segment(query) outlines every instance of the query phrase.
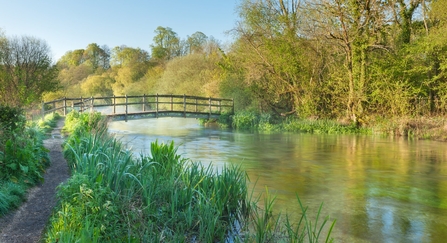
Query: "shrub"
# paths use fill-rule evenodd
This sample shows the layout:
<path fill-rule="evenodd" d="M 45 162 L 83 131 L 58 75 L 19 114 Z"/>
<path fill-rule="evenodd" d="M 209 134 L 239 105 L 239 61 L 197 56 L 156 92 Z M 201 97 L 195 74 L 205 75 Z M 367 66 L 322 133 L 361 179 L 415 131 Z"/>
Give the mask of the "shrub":
<path fill-rule="evenodd" d="M 42 175 L 50 162 L 48 155 L 48 151 L 43 144 L 44 135 L 41 128 L 38 127 L 36 123 L 32 123 L 25 126 L 26 122 L 21 109 L 0 107 L 6 113 L 1 115 L 2 119 L 1 122 L 3 127 L 7 127 L 0 136 L 0 215 L 4 214 L 11 209 L 17 207 L 24 199 L 27 188 L 40 182 L 44 179 Z M 50 123 L 50 118 L 47 118 Z"/>

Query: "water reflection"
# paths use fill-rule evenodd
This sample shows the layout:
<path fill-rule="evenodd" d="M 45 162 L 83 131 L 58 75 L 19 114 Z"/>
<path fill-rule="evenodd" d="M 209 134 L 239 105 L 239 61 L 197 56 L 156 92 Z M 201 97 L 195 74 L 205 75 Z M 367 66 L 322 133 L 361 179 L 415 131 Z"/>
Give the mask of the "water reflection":
<path fill-rule="evenodd" d="M 173 141 L 179 146 L 179 153 L 193 160 L 219 167 L 227 163 L 241 164 L 242 168 L 246 170 L 253 184 L 256 180 L 255 192 L 263 192 L 266 185 L 277 197 L 276 207 L 282 211 L 286 211 L 298 217 L 300 212 L 296 198 L 296 193 L 309 208 L 310 212 L 314 214 L 323 201 L 323 215 L 330 215 L 337 220 L 333 235 L 338 242 L 443 242 L 447 237 L 447 144 L 428 141 L 411 141 L 364 136 L 346 136 L 295 134 L 260 134 L 226 131 L 201 127 L 195 119 L 184 119 L 164 118 L 111 123 L 109 129 L 138 153 L 142 151 L 147 153 L 151 142 L 157 140 L 164 142 Z"/>

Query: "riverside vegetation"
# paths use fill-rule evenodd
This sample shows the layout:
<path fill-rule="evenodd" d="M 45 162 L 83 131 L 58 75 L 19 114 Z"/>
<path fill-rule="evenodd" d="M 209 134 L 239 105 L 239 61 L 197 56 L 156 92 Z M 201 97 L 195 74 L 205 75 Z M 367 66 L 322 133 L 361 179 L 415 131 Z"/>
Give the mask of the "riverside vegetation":
<path fill-rule="evenodd" d="M 151 154 L 135 156 L 107 132 L 107 126 L 99 113 L 83 114 L 72 112 L 66 116 L 66 130 L 70 134 L 64 146 L 64 153 L 71 169 L 72 176 L 67 182 L 59 186 L 58 195 L 59 203 L 52 216 L 46 233 L 45 242 L 161 242 L 273 242 L 304 242 L 331 241 L 330 233 L 335 223 L 327 217 L 323 218 L 319 215 L 306 215 L 307 209 L 297 197 L 297 206 L 302 208 L 301 218 L 295 219 L 272 213 L 275 199 L 266 191 L 264 196 L 254 197 L 247 187 L 247 175 L 237 166 L 226 166 L 217 172 L 212 166 L 205 166 L 177 155 L 174 143 L 164 144 L 156 142 L 151 144 Z"/>
<path fill-rule="evenodd" d="M 39 122 L 27 122 L 22 109 L 0 106 L 0 204 L 0 218 L 11 210 L 16 208 L 25 200 L 27 189 L 39 183 L 43 180 L 43 173 L 45 173 L 45 169 L 50 163 L 47 151 L 43 144 L 43 140 L 45 137 L 45 133 L 54 127 L 59 116 L 53 114 L 46 116 L 44 120 Z"/>

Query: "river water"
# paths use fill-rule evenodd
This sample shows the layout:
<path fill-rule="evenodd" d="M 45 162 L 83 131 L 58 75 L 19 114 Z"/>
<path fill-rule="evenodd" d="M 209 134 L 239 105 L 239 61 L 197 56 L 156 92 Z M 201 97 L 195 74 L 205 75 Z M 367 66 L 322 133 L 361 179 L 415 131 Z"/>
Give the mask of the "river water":
<path fill-rule="evenodd" d="M 277 211 L 285 212 L 298 217 L 300 212 L 296 197 L 297 194 L 303 203 L 309 207 L 309 211 L 313 216 L 323 201 L 322 215 L 328 215 L 336 221 L 332 236 L 336 242 L 447 242 L 447 143 L 428 141 L 410 141 L 403 139 L 348 135 L 280 134 L 262 134 L 219 129 L 201 126 L 197 120 L 180 118 L 161 118 L 109 123 L 109 130 L 136 153 L 149 153 L 150 143 L 156 140 L 163 142 L 174 141 L 178 148 L 178 153 L 187 158 L 220 168 L 226 164 L 238 164 L 246 171 L 256 194 L 263 192 L 267 186 L 270 194 L 277 196 L 275 207 Z"/>

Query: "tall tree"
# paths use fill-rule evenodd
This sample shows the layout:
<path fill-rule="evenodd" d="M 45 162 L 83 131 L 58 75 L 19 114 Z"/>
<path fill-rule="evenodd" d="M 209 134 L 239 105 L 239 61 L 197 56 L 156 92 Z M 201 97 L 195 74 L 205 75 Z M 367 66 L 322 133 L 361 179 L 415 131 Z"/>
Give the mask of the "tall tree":
<path fill-rule="evenodd" d="M 235 61 L 237 66 L 243 67 L 246 83 L 265 105 L 276 113 L 285 115 L 295 113 L 302 117 L 317 115 L 315 100 L 312 94 L 312 88 L 319 80 L 311 70 L 322 63 L 317 58 L 313 58 L 316 54 L 307 39 L 303 37 L 301 13 L 302 9 L 300 1 L 266 0 L 255 1 L 245 0 L 239 8 L 240 21 L 235 30 L 238 40 L 233 46 L 234 54 L 228 56 Z"/>
<path fill-rule="evenodd" d="M 57 68 L 53 65 L 49 46 L 42 40 L 32 37 L 25 36 L 21 37 L 3 39 L 0 44 L 0 103 L 7 104 L 14 106 L 24 107 L 40 100 L 44 92 L 54 91 L 58 89 Z"/>
<path fill-rule="evenodd" d="M 207 41 L 208 37 L 203 33 L 198 31 L 199 32 L 196 32 L 190 36 L 188 36 L 186 42 L 187 44 L 186 48 L 188 49 L 187 52 L 188 54 L 197 53 L 203 52 L 203 50 Z"/>
<path fill-rule="evenodd" d="M 353 122 L 357 122 L 359 117 L 363 117 L 364 105 L 367 101 L 368 59 L 371 52 L 375 50 L 384 50 L 388 48 L 383 38 L 385 29 L 389 24 L 386 8 L 382 1 L 370 0 L 320 0 L 318 1 L 310 2 L 307 6 L 312 14 L 312 23 L 316 24 L 318 30 L 313 38 L 320 39 L 326 39 L 333 42 L 332 46 L 335 54 L 340 52 L 344 57 L 344 65 L 347 75 L 347 83 L 346 90 L 348 94 L 346 101 L 346 114 Z"/>
<path fill-rule="evenodd" d="M 139 48 L 134 48 L 123 46 L 118 46 L 113 49 L 111 61 L 113 70 L 115 82 L 112 86 L 114 94 L 119 95 L 126 94 L 126 91 L 129 86 L 139 81 L 143 78 L 147 71 L 150 65 L 149 60 L 149 54 L 145 51 Z"/>
<path fill-rule="evenodd" d="M 151 54 L 153 58 L 159 61 L 164 62 L 173 59 L 173 58 L 181 55 L 181 43 L 179 38 L 176 33 L 171 28 L 167 27 L 163 27 L 159 26 L 155 31 L 156 34 L 153 39 L 154 44 L 151 47 Z"/>

